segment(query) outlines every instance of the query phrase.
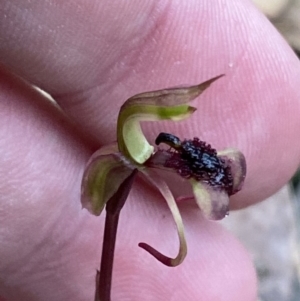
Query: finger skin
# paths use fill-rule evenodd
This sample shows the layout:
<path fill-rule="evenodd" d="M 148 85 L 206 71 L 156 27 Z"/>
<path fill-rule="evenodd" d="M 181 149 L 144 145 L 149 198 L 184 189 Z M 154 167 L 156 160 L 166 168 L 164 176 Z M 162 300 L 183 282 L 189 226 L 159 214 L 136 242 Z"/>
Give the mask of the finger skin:
<path fill-rule="evenodd" d="M 193 104 L 199 109 L 188 122 L 174 124 L 156 123 L 144 126 L 147 135 L 152 141 L 160 131 L 171 132 L 181 138 L 199 137 L 219 149 L 230 147 L 238 148 L 244 152 L 248 163 L 248 172 L 244 190 L 231 200 L 232 209 L 241 208 L 270 196 L 290 179 L 300 162 L 300 145 L 297 140 L 300 127 L 300 91 L 297 86 L 300 75 L 299 61 L 268 20 L 252 7 L 250 3 L 238 0 L 234 1 L 152 1 L 142 2 L 99 1 L 95 2 L 71 1 L 24 2 L 3 0 L 0 36 L 2 40 L 0 54 L 3 63 L 24 78 L 50 92 L 64 109 L 86 133 L 91 135 L 101 144 L 115 140 L 115 125 L 119 108 L 125 99 L 139 92 L 183 84 L 195 84 L 220 74 L 226 74 Z"/>
<path fill-rule="evenodd" d="M 134 0 L 128 4 L 93 2 L 87 6 L 86 2 L 57 1 L 39 2 L 2 1 L 0 34 L 1 40 L 0 56 L 2 63 L 27 80 L 40 86 L 54 95 L 67 114 L 89 134 L 96 136 L 99 144 L 114 140 L 116 119 L 121 102 L 135 93 L 182 84 L 195 84 L 222 73 L 227 74 L 195 103 L 199 110 L 189 122 L 170 125 L 166 123 L 146 125 L 146 131 L 153 140 L 158 132 L 169 131 L 182 138 L 198 136 L 218 148 L 237 147 L 245 153 L 248 164 L 248 175 L 244 190 L 233 200 L 232 207 L 239 208 L 255 202 L 271 194 L 287 181 L 299 164 L 300 150 L 298 135 L 300 126 L 299 113 L 299 62 L 266 19 L 243 1 L 217 1 L 171 2 L 165 1 L 137 4 Z M 9 120 L 2 117 L 3 136 L 7 137 L 1 147 L 2 159 L 2 189 L 5 193 L 5 217 L 2 229 L 10 229 L 11 233 L 3 233 L 2 258 L 7 258 L 7 264 L 1 267 L 3 294 L 19 301 L 21 295 L 31 300 L 47 295 L 48 300 L 85 300 L 92 295 L 94 271 L 98 266 L 100 245 L 99 236 L 100 222 L 79 209 L 80 176 L 89 153 L 64 126 L 49 126 L 60 124 L 58 117 L 37 122 L 35 116 L 48 116 L 48 110 L 32 111 L 27 101 L 39 101 L 32 95 L 24 94 L 24 87 L 15 95 L 16 87 L 7 88 L 5 83 L 2 104 L 5 108 L 10 104 L 13 109 Z M 143 221 L 149 217 L 149 200 L 153 199 L 151 195 L 140 192 L 139 197 L 133 195 L 127 213 L 124 231 L 132 224 L 133 233 L 125 235 L 120 230 L 120 247 L 117 260 L 123 259 L 128 273 L 116 263 L 116 282 L 120 275 L 137 275 L 128 282 L 131 289 L 127 290 L 116 283 L 115 294 L 133 294 L 137 300 L 141 292 L 156 297 L 174 291 L 172 285 L 184 282 L 189 294 L 200 295 L 195 283 L 200 284 L 203 300 L 211 300 L 225 288 L 231 287 L 230 293 L 221 296 L 230 300 L 254 300 L 254 277 L 247 258 L 239 245 L 214 224 L 192 220 L 185 223 L 192 242 L 189 251 L 194 281 L 187 285 L 181 273 L 176 274 L 177 282 L 166 283 L 172 270 L 159 269 L 160 273 L 169 273 L 158 283 L 165 283 L 157 289 L 157 272 L 148 268 L 154 264 L 151 257 L 148 262 L 141 251 L 123 237 L 132 237 L 136 230 L 145 228 Z M 164 230 L 162 238 L 143 233 L 140 238 L 159 247 L 171 231 Z M 226 278 L 229 269 L 237 279 L 248 279 L 249 290 L 241 299 L 241 284 Z M 199 241 L 208 243 L 199 252 L 199 259 L 194 253 L 196 241 L 192 225 L 199 231 Z M 224 265 L 224 257 L 218 257 L 216 243 L 220 244 L 220 249 L 233 259 L 241 258 L 237 261 L 228 260 L 229 266 Z M 21 211 L 24 216 L 17 222 L 12 218 L 23 199 Z M 225 286 L 208 290 L 205 280 Z M 22 173 L 11 171 L 16 156 Z M 205 227 L 212 227 L 214 235 L 203 234 Z M 132 258 L 145 264 L 137 266 L 125 258 Z M 24 135 L 23 128 L 34 129 L 29 135 Z M 144 288 L 150 278 L 154 281 L 150 287 Z M 25 152 L 26 158 L 20 158 L 19 149 Z M 140 199 L 144 201 L 141 207 L 134 206 Z M 139 282 L 140 270 L 146 282 Z M 203 249 L 212 255 L 206 259 Z M 217 272 L 211 267 L 214 263 L 218 268 Z M 40 226 L 44 224 L 49 225 L 45 230 Z M 207 274 L 194 275 L 204 270 Z M 151 216 L 160 225 L 153 212 Z M 7 124 L 13 125 L 9 133 Z M 32 158 L 36 169 L 32 171 Z M 227 279 L 223 283 L 218 276 Z M 28 116 L 21 109 L 28 110 Z M 32 197 L 33 190 L 38 196 Z M 78 261 L 83 263 L 78 269 Z M 134 286 L 138 292 L 132 293 Z M 18 99 L 18 105 L 12 105 Z"/>
<path fill-rule="evenodd" d="M 7 73 L 0 76 L 0 134 L 1 138 L 0 175 L 1 204 L 0 227 L 0 258 L 6 258 L 0 261 L 0 295 L 8 301 L 92 300 L 94 292 L 94 280 L 96 270 L 99 266 L 103 225 L 103 217 L 96 218 L 80 207 L 80 184 L 84 166 L 90 152 L 74 132 L 73 128 L 59 111 L 25 83 Z M 251 260 L 241 245 L 217 223 L 209 222 L 202 218 L 200 212 L 193 207 L 181 207 L 185 221 L 189 246 L 189 255 L 183 266 L 171 269 L 161 265 L 137 246 L 140 241 L 148 242 L 162 251 L 172 255 L 178 248 L 174 227 L 169 212 L 161 198 L 149 188 L 143 186 L 138 182 L 135 186 L 121 216 L 120 227 L 117 244 L 113 283 L 113 300 L 183 300 L 216 300 L 239 300 L 254 301 L 256 293 L 256 280 Z"/>

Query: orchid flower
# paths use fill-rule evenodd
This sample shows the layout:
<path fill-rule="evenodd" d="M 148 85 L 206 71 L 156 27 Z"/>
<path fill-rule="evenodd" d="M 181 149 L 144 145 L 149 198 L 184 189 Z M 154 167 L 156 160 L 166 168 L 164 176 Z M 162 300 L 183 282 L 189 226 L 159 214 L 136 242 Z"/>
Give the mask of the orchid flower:
<path fill-rule="evenodd" d="M 208 218 L 214 220 L 221 219 L 228 214 L 229 202 L 229 197 L 241 189 L 246 175 L 246 165 L 245 158 L 240 151 L 232 149 L 217 151 L 208 144 L 196 138 L 181 140 L 172 134 L 160 133 L 155 141 L 157 145 L 165 144 L 166 148 L 154 147 L 148 142 L 141 129 L 140 122 L 165 120 L 180 121 L 190 116 L 197 109 L 187 104 L 197 97 L 222 75 L 195 86 L 167 89 L 139 94 L 128 99 L 122 106 L 118 115 L 117 130 L 117 142 L 99 149 L 90 159 L 84 173 L 82 185 L 82 206 L 95 215 L 100 215 L 103 209 L 118 190 L 121 185 L 137 171 L 157 189 L 167 202 L 176 224 L 179 238 L 179 250 L 176 258 L 169 258 L 145 243 L 138 244 L 163 263 L 169 266 L 177 266 L 184 260 L 187 250 L 182 219 L 171 187 L 169 187 L 166 180 L 160 176 L 161 172 L 156 172 L 163 170 L 177 175 L 179 180 L 183 179 L 184 183 L 190 185 L 193 197 L 204 215 Z"/>

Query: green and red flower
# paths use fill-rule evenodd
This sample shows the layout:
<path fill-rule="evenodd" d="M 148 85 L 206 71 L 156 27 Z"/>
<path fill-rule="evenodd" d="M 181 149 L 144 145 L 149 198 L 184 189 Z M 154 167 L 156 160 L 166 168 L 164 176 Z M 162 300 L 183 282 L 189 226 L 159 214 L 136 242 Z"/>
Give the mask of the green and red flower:
<path fill-rule="evenodd" d="M 190 185 L 193 197 L 204 215 L 209 219 L 218 220 L 226 216 L 229 210 L 229 197 L 241 189 L 246 175 L 246 163 L 244 155 L 240 151 L 233 149 L 228 149 L 221 151 L 217 151 L 208 144 L 197 138 L 182 140 L 175 136 L 167 133 L 160 133 L 155 141 L 157 145 L 165 144 L 166 148 L 154 147 L 148 142 L 141 129 L 140 122 L 145 121 L 171 120 L 176 121 L 189 117 L 197 109 L 187 104 L 197 97 L 216 80 L 222 76 L 218 76 L 198 85 L 189 87 L 167 89 L 139 94 L 128 99 L 120 109 L 117 126 L 117 142 L 98 150 L 89 161 L 83 177 L 82 188 L 82 206 L 95 215 L 100 215 L 103 209 L 112 196 L 116 193 L 121 184 L 137 169 L 152 185 L 158 189 L 168 204 L 176 224 L 180 243 L 178 254 L 175 258 L 169 258 L 145 243 L 138 244 L 163 263 L 169 266 L 176 266 L 184 260 L 187 250 L 182 219 L 172 192 L 172 188 L 161 175 L 161 170 L 178 175 L 178 180 L 185 185 Z M 190 195 L 182 195 L 181 198 L 190 198 Z"/>

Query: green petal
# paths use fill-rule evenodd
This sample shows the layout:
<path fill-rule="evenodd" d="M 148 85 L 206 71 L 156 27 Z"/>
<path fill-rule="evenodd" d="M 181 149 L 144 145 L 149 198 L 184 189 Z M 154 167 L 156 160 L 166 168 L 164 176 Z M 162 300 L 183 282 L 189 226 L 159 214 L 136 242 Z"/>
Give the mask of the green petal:
<path fill-rule="evenodd" d="M 187 252 L 187 247 L 185 238 L 184 233 L 184 228 L 181 216 L 178 208 L 174 198 L 167 185 L 159 176 L 155 171 L 143 169 L 142 172 L 146 177 L 149 182 L 157 188 L 165 199 L 173 216 L 177 229 L 179 240 L 179 250 L 177 255 L 175 258 L 171 258 L 164 255 L 159 252 L 152 247 L 145 243 L 140 243 L 139 246 L 144 249 L 165 265 L 173 267 L 179 265 L 183 261 L 186 256 Z"/>
<path fill-rule="evenodd" d="M 111 146 L 98 150 L 93 156 L 92 156 L 87 166 L 83 176 L 81 194 L 81 200 L 83 208 L 85 208 L 91 213 L 95 215 L 100 215 L 106 203 L 114 194 L 127 177 L 131 175 L 133 168 L 124 158 L 120 153 L 107 153 L 111 150 Z"/>
<path fill-rule="evenodd" d="M 184 119 L 190 116 L 196 109 L 186 104 L 198 96 L 209 86 L 209 85 L 223 75 L 221 75 L 207 81 L 198 85 L 187 87 L 174 88 L 148 92 L 136 95 L 128 99 L 121 108 L 118 119 L 117 132 L 117 136 L 119 151 L 139 164 L 143 164 L 150 157 L 153 152 L 153 146 L 150 145 L 142 132 L 139 122 L 144 121 L 171 120 L 175 121 Z"/>
<path fill-rule="evenodd" d="M 195 199 L 204 216 L 209 219 L 214 220 L 219 220 L 223 218 L 228 215 L 229 209 L 229 197 L 226 191 L 220 188 L 212 186 L 208 184 L 203 182 L 199 182 L 193 179 L 190 180 L 193 190 Z"/>
<path fill-rule="evenodd" d="M 236 193 L 241 190 L 242 186 L 243 186 L 246 175 L 246 160 L 244 156 L 240 151 L 233 149 L 226 149 L 217 153 L 218 157 L 225 161 L 226 164 L 230 166 L 232 175 L 233 177 L 233 189 L 231 195 Z"/>

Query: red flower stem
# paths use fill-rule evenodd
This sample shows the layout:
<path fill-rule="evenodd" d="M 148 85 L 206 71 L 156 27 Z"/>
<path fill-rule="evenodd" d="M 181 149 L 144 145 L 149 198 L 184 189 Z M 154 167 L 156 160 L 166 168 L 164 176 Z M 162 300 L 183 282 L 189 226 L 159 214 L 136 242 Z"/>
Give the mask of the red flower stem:
<path fill-rule="evenodd" d="M 97 301 L 110 301 L 111 287 L 112 277 L 112 273 L 114 254 L 115 244 L 117 231 L 119 216 L 119 214 L 112 215 L 107 212 L 106 216 L 103 243 L 102 255 L 100 268 L 98 284 L 96 284 L 98 287 L 99 297 L 99 299 L 96 298 Z"/>
<path fill-rule="evenodd" d="M 100 271 L 101 272 L 97 271 L 96 280 L 96 286 L 95 301 L 111 301 L 110 295 L 111 295 L 112 272 L 113 266 L 114 254 L 117 230 L 120 212 L 125 203 L 131 189 L 137 170 L 135 169 L 131 174 L 120 186 L 118 190 L 111 198 L 108 202 L 106 206 L 106 216 L 104 232 L 103 244 L 101 262 L 100 267 Z"/>

